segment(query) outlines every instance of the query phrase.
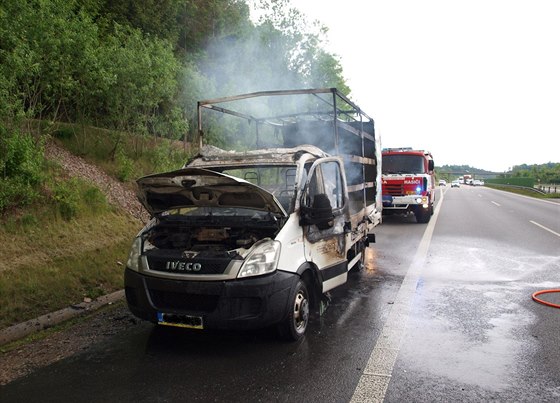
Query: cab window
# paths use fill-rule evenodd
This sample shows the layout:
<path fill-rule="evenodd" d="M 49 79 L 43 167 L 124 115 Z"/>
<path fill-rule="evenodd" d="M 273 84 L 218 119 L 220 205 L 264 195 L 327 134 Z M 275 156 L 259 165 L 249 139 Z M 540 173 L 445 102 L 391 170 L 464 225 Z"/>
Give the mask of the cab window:
<path fill-rule="evenodd" d="M 317 195 L 321 194 L 326 195 L 333 210 L 339 209 L 343 207 L 343 198 L 342 179 L 339 165 L 333 161 L 331 161 L 322 163 L 315 168 L 314 174 L 309 183 L 305 200 L 306 207 L 312 207 L 313 200 L 315 200 Z"/>

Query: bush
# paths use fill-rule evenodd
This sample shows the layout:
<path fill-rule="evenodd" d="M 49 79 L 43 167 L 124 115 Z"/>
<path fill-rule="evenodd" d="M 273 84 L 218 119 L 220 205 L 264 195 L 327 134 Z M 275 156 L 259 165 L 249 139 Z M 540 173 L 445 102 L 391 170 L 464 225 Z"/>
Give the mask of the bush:
<path fill-rule="evenodd" d="M 83 193 L 83 200 L 85 205 L 89 212 L 93 212 L 95 213 L 103 211 L 107 206 L 107 201 L 105 196 L 97 187 L 93 186 L 88 186 L 86 190 Z"/>
<path fill-rule="evenodd" d="M 36 143 L 30 134 L 24 134 L 14 133 L 3 140 L 0 145 L 0 167 L 3 178 L 19 178 L 23 182 L 33 185 L 39 184 L 42 179 L 42 172 L 44 165 L 44 155 L 42 146 Z"/>
<path fill-rule="evenodd" d="M 0 178 L 0 213 L 12 208 L 29 205 L 40 198 L 40 193 L 38 187 L 34 187 L 29 184 L 22 181 L 18 178 Z"/>
<path fill-rule="evenodd" d="M 71 139 L 74 135 L 74 130 L 70 128 L 61 128 L 53 132 L 53 137 L 54 137 L 61 140 L 66 140 Z"/>
<path fill-rule="evenodd" d="M 14 133 L 0 139 L 0 212 L 4 211 L 9 208 L 29 204 L 36 200 L 40 194 L 39 190 L 44 180 L 43 172 L 45 165 L 45 160 L 42 145 L 36 142 L 32 136 L 28 134 Z"/>
<path fill-rule="evenodd" d="M 152 166 L 153 172 L 162 172 L 179 169 L 183 166 L 188 159 L 189 155 L 182 150 L 164 141 L 159 144 L 152 150 L 149 159 Z"/>
<path fill-rule="evenodd" d="M 77 187 L 77 180 L 72 179 L 64 182 L 59 182 L 55 184 L 53 198 L 57 207 L 58 211 L 63 219 L 69 221 L 77 215 L 79 208 L 80 193 Z"/>
<path fill-rule="evenodd" d="M 38 224 L 38 220 L 36 216 L 32 214 L 26 213 L 21 218 L 21 224 L 25 227 L 30 227 L 35 226 Z"/>
<path fill-rule="evenodd" d="M 134 171 L 134 167 L 133 160 L 127 156 L 124 152 L 121 147 L 119 147 L 116 160 L 117 162 L 117 175 L 118 179 L 122 182 L 126 182 L 130 180 Z"/>

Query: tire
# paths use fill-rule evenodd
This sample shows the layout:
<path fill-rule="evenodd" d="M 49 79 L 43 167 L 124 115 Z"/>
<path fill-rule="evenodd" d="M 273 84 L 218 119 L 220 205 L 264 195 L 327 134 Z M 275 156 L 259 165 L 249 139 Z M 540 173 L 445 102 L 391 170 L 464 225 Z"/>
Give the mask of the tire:
<path fill-rule="evenodd" d="M 430 221 L 431 215 L 431 209 L 426 210 L 420 208 L 415 212 L 415 216 L 418 223 L 427 223 Z"/>
<path fill-rule="evenodd" d="M 286 319 L 278 325 L 278 329 L 281 337 L 286 340 L 291 341 L 296 341 L 303 337 L 307 328 L 309 322 L 310 304 L 309 294 L 305 284 L 300 278 L 291 290 L 289 302 L 289 311 Z"/>

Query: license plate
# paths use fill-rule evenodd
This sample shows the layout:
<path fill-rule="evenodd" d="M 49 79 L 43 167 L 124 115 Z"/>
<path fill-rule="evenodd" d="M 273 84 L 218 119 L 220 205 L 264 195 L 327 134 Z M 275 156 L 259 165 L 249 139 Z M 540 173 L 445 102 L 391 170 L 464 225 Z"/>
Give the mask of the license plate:
<path fill-rule="evenodd" d="M 203 318 L 199 316 L 195 316 L 179 314 L 175 314 L 158 312 L 157 314 L 158 320 L 158 324 L 168 326 L 187 328 L 196 329 L 203 329 Z"/>

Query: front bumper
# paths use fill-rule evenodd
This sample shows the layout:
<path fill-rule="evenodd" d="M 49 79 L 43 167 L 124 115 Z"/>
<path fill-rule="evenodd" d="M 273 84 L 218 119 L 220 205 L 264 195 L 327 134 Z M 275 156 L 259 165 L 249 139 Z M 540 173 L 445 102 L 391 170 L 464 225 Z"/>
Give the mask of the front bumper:
<path fill-rule="evenodd" d="M 142 319 L 157 323 L 157 312 L 163 313 L 202 316 L 205 329 L 253 329 L 267 326 L 281 321 L 287 316 L 290 291 L 297 281 L 297 275 L 283 272 L 277 272 L 265 276 L 225 281 L 191 281 L 163 279 L 144 275 L 127 268 L 125 272 L 125 290 L 128 307 L 133 314 Z"/>
<path fill-rule="evenodd" d="M 411 211 L 415 211 L 422 208 L 426 209 L 429 208 L 429 198 L 426 196 L 418 195 L 396 196 L 387 196 L 383 195 L 383 212 L 385 213 Z"/>

